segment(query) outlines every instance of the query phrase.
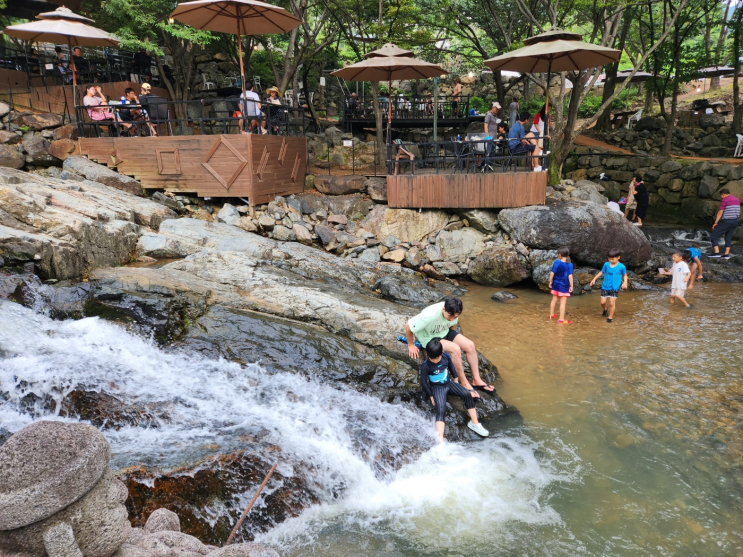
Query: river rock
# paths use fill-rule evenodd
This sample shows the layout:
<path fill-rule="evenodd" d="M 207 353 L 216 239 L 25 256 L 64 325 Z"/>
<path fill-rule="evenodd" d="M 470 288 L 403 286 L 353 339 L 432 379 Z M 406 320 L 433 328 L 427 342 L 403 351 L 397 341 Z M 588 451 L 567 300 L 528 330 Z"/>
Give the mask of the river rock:
<path fill-rule="evenodd" d="M 491 297 L 492 300 L 500 302 L 505 302 L 509 300 L 516 299 L 519 297 L 514 294 L 506 291 L 499 291 L 494 293 Z"/>
<path fill-rule="evenodd" d="M 59 163 L 59 159 L 51 155 L 48 150 L 50 142 L 39 134 L 27 140 L 24 140 L 23 146 L 27 154 L 26 161 L 35 165 L 36 166 L 51 166 Z"/>
<path fill-rule="evenodd" d="M 363 175 L 346 175 L 344 176 L 315 176 L 314 186 L 320 193 L 331 195 L 345 195 L 360 192 L 366 179 Z"/>
<path fill-rule="evenodd" d="M 315 227 L 315 232 L 323 245 L 328 245 L 331 241 L 335 240 L 336 235 L 336 231 L 332 228 L 327 226 L 322 225 Z"/>
<path fill-rule="evenodd" d="M 474 228 L 463 228 L 458 230 L 448 231 L 444 230 L 437 235 L 436 246 L 442 249 L 445 259 L 455 261 L 464 261 L 465 259 L 477 256 L 485 250 L 485 235 Z"/>
<path fill-rule="evenodd" d="M 84 176 L 88 179 L 135 195 L 141 195 L 143 191 L 139 182 L 131 177 L 120 174 L 102 165 L 96 163 L 82 156 L 70 156 L 64 161 L 63 166 L 64 169 Z"/>
<path fill-rule="evenodd" d="M 650 256 L 651 250 L 650 243 L 640 230 L 621 215 L 605 207 L 590 203 L 559 201 L 550 201 L 547 206 L 535 206 L 504 210 L 499 213 L 499 224 L 512 238 L 534 249 L 547 250 L 567 246 L 570 250 L 572 258 L 580 262 L 599 267 L 605 262 L 609 249 L 616 248 L 622 250 L 622 261 L 627 265 L 636 266 L 645 262 Z"/>
<path fill-rule="evenodd" d="M 32 130 L 37 131 L 58 127 L 62 124 L 62 116 L 55 114 L 48 114 L 37 114 L 27 115 L 22 117 L 23 124 L 27 126 Z"/>
<path fill-rule="evenodd" d="M 0 102 L 0 117 L 2 117 L 7 116 L 10 112 L 11 108 L 9 104 L 2 102 Z"/>
<path fill-rule="evenodd" d="M 312 244 L 312 236 L 309 230 L 304 226 L 300 224 L 293 224 L 292 231 L 295 235 L 298 242 L 308 245 Z"/>
<path fill-rule="evenodd" d="M 154 511 L 147 520 L 144 527 L 144 531 L 148 534 L 150 534 L 161 531 L 171 531 L 180 532 L 180 520 L 177 514 L 165 508 L 161 508 Z"/>
<path fill-rule="evenodd" d="M 125 486 L 114 477 L 108 465 L 110 447 L 97 428 L 84 424 L 40 421 L 24 428 L 9 439 L 0 449 L 0 471 L 4 479 L 0 492 L 0 500 L 4 510 L 0 518 L 0 549 L 10 553 L 21 552 L 28 557 L 54 557 L 57 549 L 57 555 L 81 555 L 93 557 L 108 557 L 127 539 L 131 528 L 124 503 L 128 494 Z"/>
<path fill-rule="evenodd" d="M 374 202 L 386 204 L 388 202 L 387 185 L 386 178 L 372 177 L 367 179 L 361 191 L 365 190 Z"/>
<path fill-rule="evenodd" d="M 364 229 L 381 238 L 390 235 L 400 238 L 404 242 L 417 243 L 431 234 L 440 230 L 448 223 L 448 216 L 444 211 L 428 210 L 420 212 L 408 209 L 391 209 L 383 205 L 377 205 L 364 219 L 361 224 Z"/>
<path fill-rule="evenodd" d="M 79 132 L 77 124 L 66 124 L 55 129 L 52 136 L 53 140 L 61 140 L 65 139 L 72 140 L 77 140 L 79 137 Z"/>
<path fill-rule="evenodd" d="M 474 209 L 469 209 L 471 210 L 460 211 L 459 214 L 462 218 L 467 220 L 470 226 L 485 234 L 492 234 L 496 232 L 499 227 L 497 219 L 497 212 L 492 210 Z"/>
<path fill-rule="evenodd" d="M 222 208 L 218 213 L 216 219 L 218 222 L 222 222 L 229 225 L 234 225 L 241 217 L 240 213 L 237 211 L 236 207 L 229 203 L 225 203 Z"/>
<path fill-rule="evenodd" d="M 266 547 L 255 543 L 244 543 L 240 544 L 235 544 L 218 549 L 207 554 L 207 557 L 279 557 L 278 553 L 272 549 Z"/>
<path fill-rule="evenodd" d="M 530 274 L 528 267 L 519 256 L 518 252 L 511 245 L 499 245 L 487 249 L 470 262 L 468 272 L 473 280 L 480 284 L 499 287 L 508 286 L 529 278 Z"/>
<path fill-rule="evenodd" d="M 423 258 L 419 249 L 414 247 L 407 251 L 405 257 L 405 261 L 413 267 L 418 267 L 422 262 Z"/>
<path fill-rule="evenodd" d="M 398 249 L 387 252 L 381 258 L 387 261 L 391 261 L 396 263 L 400 263 L 404 260 L 406 255 L 406 251 L 402 249 Z"/>
<path fill-rule="evenodd" d="M 25 164 L 25 158 L 15 146 L 9 145 L 0 145 L 0 167 L 5 167 L 17 169 L 21 169 Z"/>
<path fill-rule="evenodd" d="M 50 155 L 62 161 L 63 161 L 73 154 L 76 148 L 76 143 L 69 139 L 52 140 L 47 149 Z"/>
<path fill-rule="evenodd" d="M 348 224 L 348 218 L 344 215 L 340 214 L 328 215 L 327 221 L 329 224 L 340 225 L 344 225 Z"/>
<path fill-rule="evenodd" d="M 279 241 L 292 241 L 296 240 L 296 236 L 292 230 L 283 225 L 278 225 L 274 227 L 272 233 L 272 237 Z"/>
<path fill-rule="evenodd" d="M 20 142 L 22 138 L 17 134 L 13 132 L 10 132 L 6 130 L 0 130 L 0 144 L 6 144 L 10 145 L 12 144 L 16 144 Z"/>

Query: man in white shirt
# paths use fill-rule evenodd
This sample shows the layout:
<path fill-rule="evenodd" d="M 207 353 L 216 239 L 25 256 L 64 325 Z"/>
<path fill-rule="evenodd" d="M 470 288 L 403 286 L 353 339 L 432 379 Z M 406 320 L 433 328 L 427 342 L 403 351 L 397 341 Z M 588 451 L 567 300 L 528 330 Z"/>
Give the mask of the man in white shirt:
<path fill-rule="evenodd" d="M 244 107 L 246 117 L 253 117 L 260 120 L 261 133 L 266 134 L 268 133 L 265 127 L 265 123 L 261 109 L 260 97 L 253 89 L 253 84 L 250 82 L 246 82 L 246 90 L 241 95 L 241 99 L 245 99 L 245 102 L 241 102 L 241 111 Z M 253 128 L 252 124 L 250 127 Z"/>

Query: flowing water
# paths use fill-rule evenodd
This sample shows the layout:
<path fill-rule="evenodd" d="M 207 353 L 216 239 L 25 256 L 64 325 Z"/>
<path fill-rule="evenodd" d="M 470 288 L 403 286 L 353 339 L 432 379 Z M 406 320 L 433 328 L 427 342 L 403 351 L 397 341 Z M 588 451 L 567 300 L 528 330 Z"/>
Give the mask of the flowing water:
<path fill-rule="evenodd" d="M 743 451 L 741 321 L 743 285 L 700 284 L 692 297 L 695 309 L 669 308 L 665 293 L 628 293 L 621 296 L 614 324 L 601 320 L 596 294 L 571 298 L 568 307 L 573 326 L 561 326 L 547 321 L 549 297 L 534 290 L 516 290 L 521 298 L 505 304 L 490 301 L 491 289 L 473 286 L 464 299 L 463 329 L 498 366 L 503 378 L 498 391 L 519 413 L 485 424 L 494 434 L 489 440 L 433 446 L 433 420 L 402 406 L 388 405 L 361 394 L 281 373 L 268 375 L 259 365 L 246 366 L 160 349 L 152 342 L 96 318 L 56 322 L 9 302 L 0 301 L 0 427 L 14 432 L 33 419 L 54 416 L 59 401 L 78 384 L 137 404 L 168 402 L 168 416 L 154 429 L 133 426 L 105 431 L 114 451 L 114 468 L 138 464 L 165 470 L 240 447 L 240 436 L 265 431 L 289 458 L 310 463 L 320 503 L 258 537 L 288 556 L 314 555 L 335 556 L 654 555 L 743 556 Z M 293 473 L 284 463 L 282 473 Z"/>

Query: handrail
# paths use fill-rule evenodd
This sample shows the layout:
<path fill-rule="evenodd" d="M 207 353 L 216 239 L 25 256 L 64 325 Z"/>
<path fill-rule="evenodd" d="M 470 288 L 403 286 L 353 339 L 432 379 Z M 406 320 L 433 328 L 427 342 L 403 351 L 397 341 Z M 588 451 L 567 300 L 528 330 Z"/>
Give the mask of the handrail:
<path fill-rule="evenodd" d="M 387 163 L 388 174 L 392 173 L 396 165 L 411 166 L 414 174 L 415 168 L 433 168 L 438 175 L 441 171 L 464 172 L 492 172 L 499 168 L 501 172 L 532 171 L 533 162 L 544 169 L 548 168 L 550 155 L 549 151 L 534 155 L 527 151 L 511 153 L 509 143 L 512 139 L 488 139 L 471 136 L 461 140 L 449 140 L 429 142 L 405 142 L 388 144 Z M 400 147 L 408 151 L 417 150 L 419 154 L 412 162 L 404 155 L 399 155 Z M 545 142 L 546 146 L 551 138 L 545 135 Z M 524 167 L 519 170 L 519 163 Z"/>
<path fill-rule="evenodd" d="M 427 96 L 423 97 L 416 95 L 410 95 L 402 97 L 392 97 L 392 119 L 432 119 L 434 110 L 438 110 L 438 117 L 444 119 L 460 119 L 464 120 L 468 118 L 469 110 L 470 96 L 460 96 L 457 100 L 452 96 L 439 96 L 437 102 Z M 350 120 L 359 119 L 369 119 L 374 118 L 373 99 L 369 94 L 358 98 L 354 104 L 349 96 L 344 99 L 344 119 Z M 390 100 L 386 97 L 379 97 L 378 102 L 382 110 L 382 115 L 384 120 L 388 119 Z"/>
<path fill-rule="evenodd" d="M 102 120 L 94 120 L 89 117 L 89 110 L 96 110 L 94 106 L 79 105 L 75 107 L 80 137 L 100 136 L 102 126 L 107 126 L 109 135 L 118 137 L 162 135 L 163 128 L 167 135 L 192 135 L 198 130 L 199 135 L 246 133 L 261 133 L 265 129 L 268 135 L 304 136 L 307 122 L 305 109 L 279 105 L 261 103 L 261 114 L 257 115 L 251 105 L 254 101 L 243 99 L 201 99 L 186 101 L 173 101 L 152 95 L 140 96 L 139 104 L 121 104 L 113 101 L 107 105 L 113 118 Z M 141 116 L 132 117 L 130 111 L 142 111 Z M 176 117 L 177 113 L 185 114 L 185 117 Z"/>

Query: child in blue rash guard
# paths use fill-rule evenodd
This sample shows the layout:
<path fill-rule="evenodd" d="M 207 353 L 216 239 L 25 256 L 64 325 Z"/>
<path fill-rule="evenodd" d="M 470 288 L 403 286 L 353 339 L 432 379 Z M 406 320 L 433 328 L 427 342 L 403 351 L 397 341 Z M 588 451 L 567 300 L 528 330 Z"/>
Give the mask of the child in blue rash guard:
<path fill-rule="evenodd" d="M 601 291 L 601 304 L 603 311 L 602 315 L 607 318 L 607 322 L 613 322 L 616 301 L 620 289 L 626 290 L 628 286 L 628 278 L 626 268 L 619 260 L 621 256 L 621 250 L 614 248 L 609 251 L 608 256 L 609 261 L 604 264 L 602 269 L 594 278 L 590 283 L 591 288 L 599 278 L 603 276 Z"/>
<path fill-rule="evenodd" d="M 701 259 L 702 253 L 698 246 L 694 245 L 683 252 L 683 259 L 690 266 L 691 275 L 688 284 L 688 290 L 692 290 L 695 280 L 702 280 L 703 276 L 703 267 Z"/>
<path fill-rule="evenodd" d="M 449 354 L 444 352 L 439 338 L 433 338 L 426 346 L 427 358 L 422 365 L 420 371 L 420 383 L 423 390 L 430 399 L 435 408 L 436 432 L 440 440 L 444 441 L 446 403 L 448 393 L 461 397 L 470 416 L 471 420 L 468 424 L 469 428 L 480 436 L 487 437 L 489 433 L 478 421 L 472 392 L 453 380 L 457 375 L 453 363 Z"/>

